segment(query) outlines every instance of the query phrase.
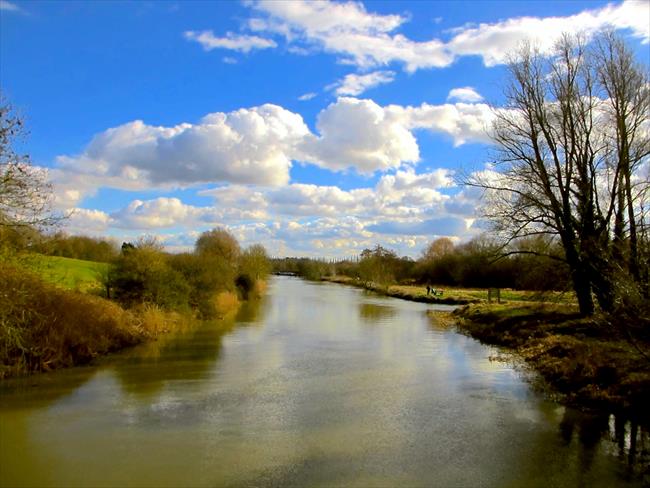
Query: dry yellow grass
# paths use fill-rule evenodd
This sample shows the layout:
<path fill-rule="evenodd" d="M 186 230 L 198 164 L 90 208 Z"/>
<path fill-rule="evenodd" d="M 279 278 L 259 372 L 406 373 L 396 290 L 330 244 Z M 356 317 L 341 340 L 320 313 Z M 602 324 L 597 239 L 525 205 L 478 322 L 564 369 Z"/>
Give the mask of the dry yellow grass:
<path fill-rule="evenodd" d="M 235 312 L 239 308 L 240 304 L 239 298 L 236 293 L 226 291 L 221 292 L 217 293 L 213 300 L 214 308 L 218 316 L 222 317 L 230 313 Z"/>
<path fill-rule="evenodd" d="M 167 312 L 152 306 L 143 306 L 132 310 L 125 310 L 115 303 L 99 297 L 78 292 L 65 290 L 43 281 L 36 275 L 24 269 L 12 267 L 3 263 L 0 267 L 0 378 L 87 363 L 97 356 L 135 344 L 179 326 L 183 321 L 181 315 Z"/>

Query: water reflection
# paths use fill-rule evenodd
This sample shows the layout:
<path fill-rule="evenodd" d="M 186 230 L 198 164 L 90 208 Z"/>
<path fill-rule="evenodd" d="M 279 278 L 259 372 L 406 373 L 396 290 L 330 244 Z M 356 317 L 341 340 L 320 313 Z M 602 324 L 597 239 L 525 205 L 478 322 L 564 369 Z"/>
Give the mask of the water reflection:
<path fill-rule="evenodd" d="M 108 360 L 68 384 L 65 371 L 51 377 L 60 379 L 64 393 L 39 403 L 29 388 L 4 390 L 0 408 L 0 486 L 324 486 L 597 486 L 642 485 L 649 434 L 629 420 L 589 415 L 557 405 L 538 396 L 509 364 L 488 360 L 497 351 L 444 327 L 432 326 L 428 305 L 377 297 L 357 289 L 328 284 L 312 284 L 288 277 L 272 281 L 267 300 L 246 305 L 231 321 L 204 323 Z"/>
<path fill-rule="evenodd" d="M 392 306 L 375 304 L 375 303 L 363 302 L 359 304 L 359 315 L 364 322 L 370 324 L 375 324 L 380 321 L 392 318 L 398 313 Z"/>
<path fill-rule="evenodd" d="M 95 366 L 84 366 L 59 371 L 31 376 L 0 381 L 0 409 L 19 408 L 38 408 L 46 406 L 72 393 L 94 377 L 97 371 Z"/>
<path fill-rule="evenodd" d="M 219 320 L 191 323 L 182 330 L 174 333 L 161 336 L 158 340 L 142 344 L 111 362 L 110 366 L 125 392 L 142 397 L 153 397 L 159 393 L 167 383 L 174 381 L 190 381 L 206 378 L 220 357 L 224 336 L 236 328 L 259 325 L 260 312 L 264 302 L 260 300 L 253 300 L 243 303 L 239 309 Z"/>

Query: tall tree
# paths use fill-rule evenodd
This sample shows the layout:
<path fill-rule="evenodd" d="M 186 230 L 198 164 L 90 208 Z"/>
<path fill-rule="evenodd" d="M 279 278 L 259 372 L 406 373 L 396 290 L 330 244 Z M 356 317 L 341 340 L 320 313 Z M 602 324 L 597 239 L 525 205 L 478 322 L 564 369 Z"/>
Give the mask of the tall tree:
<path fill-rule="evenodd" d="M 641 270 L 643 266 L 639 254 L 639 226 L 643 225 L 640 200 L 648 190 L 648 181 L 643 179 L 635 184 L 633 180 L 638 168 L 650 153 L 650 130 L 648 126 L 650 110 L 650 83 L 647 72 L 635 59 L 634 54 L 621 38 L 610 32 L 599 37 L 595 56 L 599 81 L 606 95 L 605 110 L 609 118 L 607 126 L 613 129 L 608 131 L 611 157 L 610 163 L 618 177 L 616 193 L 616 205 L 614 229 L 614 254 L 617 260 L 623 264 L 627 264 L 627 268 L 638 284 L 642 282 Z"/>
<path fill-rule="evenodd" d="M 510 240 L 526 236 L 546 234 L 557 236 L 562 244 L 581 312 L 587 315 L 594 312 L 593 293 L 604 310 L 611 310 L 614 305 L 616 293 L 610 238 L 611 224 L 619 217 L 621 202 L 629 209 L 635 206 L 621 192 L 626 183 L 626 171 L 631 183 L 634 169 L 646 155 L 637 143 L 625 145 L 624 138 L 631 136 L 630 127 L 623 131 L 613 125 L 610 107 L 618 103 L 601 95 L 607 92 L 605 58 L 588 50 L 584 38 L 567 36 L 559 42 L 554 57 L 545 57 L 529 46 L 522 48 L 514 61 L 509 64 L 510 76 L 506 92 L 506 107 L 496 110 L 492 134 L 497 150 L 495 170 L 473 174 L 466 183 L 485 189 L 488 202 L 484 212 L 497 230 Z M 637 104 L 632 118 L 627 111 L 625 117 L 635 128 L 634 137 L 648 121 L 648 111 L 639 110 L 643 104 Z M 629 85 L 625 97 L 636 100 L 638 92 L 647 89 L 635 82 L 636 89 Z M 607 46 L 615 48 L 615 37 L 601 37 L 601 53 L 607 53 Z M 618 81 L 621 67 L 612 62 L 608 69 L 616 71 Z M 612 136 L 618 129 L 621 135 L 614 137 L 616 144 L 611 144 Z"/>

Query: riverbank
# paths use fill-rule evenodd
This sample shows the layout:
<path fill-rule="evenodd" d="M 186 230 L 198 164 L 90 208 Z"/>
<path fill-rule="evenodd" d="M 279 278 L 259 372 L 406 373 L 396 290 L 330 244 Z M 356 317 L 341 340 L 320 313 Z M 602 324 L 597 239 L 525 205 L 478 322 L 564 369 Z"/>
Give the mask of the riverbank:
<path fill-rule="evenodd" d="M 628 411 L 646 416 L 650 408 L 650 343 L 631 341 L 625 329 L 614 325 L 603 316 L 580 317 L 575 308 L 566 305 L 544 304 L 474 304 L 462 307 L 451 313 L 431 311 L 434 318 L 445 324 L 453 322 L 458 331 L 489 344 L 500 346 L 522 358 L 528 366 L 540 374 L 547 393 L 565 403 L 591 408 Z"/>
<path fill-rule="evenodd" d="M 177 311 L 167 310 L 155 304 L 143 303 L 126 308 L 115 302 L 98 296 L 58 286 L 43 280 L 39 275 L 24 268 L 3 264 L 0 268 L 0 379 L 24 375 L 87 364 L 97 357 L 111 353 L 148 341 L 156 340 L 160 336 L 186 327 L 198 320 L 193 310 Z M 216 318 L 223 319 L 236 312 L 242 303 L 236 293 L 223 291 L 214 295 L 211 301 Z M 256 299 L 264 292 L 265 284 L 257 281 L 250 295 L 250 299 Z"/>
<path fill-rule="evenodd" d="M 442 295 L 435 295 L 427 294 L 426 287 L 419 286 L 399 285 L 383 285 L 372 282 L 367 282 L 346 276 L 329 276 L 321 278 L 321 281 L 347 285 L 368 290 L 386 296 L 424 303 L 434 304 L 463 305 L 481 302 L 479 298 L 469 295 L 466 291 L 453 289 L 448 289 L 442 290 Z"/>
<path fill-rule="evenodd" d="M 462 306 L 453 312 L 430 310 L 431 315 L 438 325 L 456 328 L 459 332 L 477 339 L 484 343 L 499 346 L 521 358 L 533 370 L 539 373 L 541 381 L 539 385 L 550 396 L 565 403 L 583 407 L 641 413 L 650 410 L 650 343 L 631 340 L 624 323 L 616 325 L 603 316 L 580 317 L 576 307 L 571 301 L 560 301 L 567 298 L 555 293 L 541 297 L 534 293 L 503 290 L 501 296 L 504 303 L 487 303 L 487 292 L 477 290 L 445 289 L 443 297 L 427 295 L 425 286 L 381 286 L 342 276 L 334 276 L 322 280 L 370 290 L 381 295 L 431 304 L 454 304 Z"/>

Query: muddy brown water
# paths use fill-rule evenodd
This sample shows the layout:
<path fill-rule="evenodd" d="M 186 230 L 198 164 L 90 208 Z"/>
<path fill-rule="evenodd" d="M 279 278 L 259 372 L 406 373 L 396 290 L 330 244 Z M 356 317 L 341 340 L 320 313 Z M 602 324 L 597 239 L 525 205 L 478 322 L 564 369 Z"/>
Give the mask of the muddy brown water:
<path fill-rule="evenodd" d="M 374 295 L 355 288 L 325 283 L 311 283 L 288 277 L 274 277 L 264 300 L 243 307 L 225 334 L 221 323 L 207 322 L 157 341 L 103 359 L 94 365 L 0 383 L 0 485 L 5 486 L 491 486 L 643 486 L 642 457 L 647 456 L 648 434 L 629 421 L 609 415 L 588 415 L 547 400 L 533 390 L 519 369 L 493 358 L 499 351 L 438 325 L 426 311 L 432 306 Z"/>

